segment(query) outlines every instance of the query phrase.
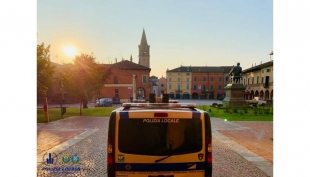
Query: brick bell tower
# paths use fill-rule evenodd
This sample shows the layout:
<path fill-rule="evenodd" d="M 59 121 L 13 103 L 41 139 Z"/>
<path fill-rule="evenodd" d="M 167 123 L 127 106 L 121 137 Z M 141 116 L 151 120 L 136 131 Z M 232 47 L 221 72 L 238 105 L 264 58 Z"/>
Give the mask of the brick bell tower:
<path fill-rule="evenodd" d="M 145 66 L 149 68 L 150 68 L 150 46 L 148 45 L 144 29 L 143 28 L 143 32 L 140 45 L 138 46 L 139 50 L 139 62 L 138 64 Z"/>

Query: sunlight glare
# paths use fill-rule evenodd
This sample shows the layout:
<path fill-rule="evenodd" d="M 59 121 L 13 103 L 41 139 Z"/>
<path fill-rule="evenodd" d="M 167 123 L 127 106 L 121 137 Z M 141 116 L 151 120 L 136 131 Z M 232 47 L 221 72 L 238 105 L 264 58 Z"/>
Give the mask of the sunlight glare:
<path fill-rule="evenodd" d="M 64 51 L 67 56 L 71 57 L 75 56 L 77 52 L 76 51 L 75 47 L 71 46 L 66 46 L 65 48 L 64 46 Z"/>

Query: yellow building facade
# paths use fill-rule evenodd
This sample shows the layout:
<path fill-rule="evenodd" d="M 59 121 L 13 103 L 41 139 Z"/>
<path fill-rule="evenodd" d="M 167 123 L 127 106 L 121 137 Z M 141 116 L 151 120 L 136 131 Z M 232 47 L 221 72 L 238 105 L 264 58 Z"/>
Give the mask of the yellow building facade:
<path fill-rule="evenodd" d="M 243 75 L 242 79 L 243 85 L 247 87 L 246 88 L 245 99 L 249 100 L 254 98 L 255 97 L 260 97 L 264 99 L 265 100 L 273 100 L 273 60 L 268 62 L 260 64 L 261 65 L 253 66 L 243 71 Z"/>
<path fill-rule="evenodd" d="M 167 94 L 169 94 L 169 98 L 174 99 L 188 99 L 190 98 L 191 90 L 191 72 L 190 72 L 186 70 L 188 68 L 184 67 L 181 67 L 180 69 L 176 71 L 172 71 L 166 72 L 167 84 Z"/>

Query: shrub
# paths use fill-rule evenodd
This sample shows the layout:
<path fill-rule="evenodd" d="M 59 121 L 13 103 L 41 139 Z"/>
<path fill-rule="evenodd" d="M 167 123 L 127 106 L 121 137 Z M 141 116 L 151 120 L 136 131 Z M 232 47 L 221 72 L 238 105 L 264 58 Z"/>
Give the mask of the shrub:
<path fill-rule="evenodd" d="M 258 108 L 256 107 L 254 107 L 254 115 L 258 115 Z"/>
<path fill-rule="evenodd" d="M 233 111 L 234 113 L 238 113 L 238 109 L 236 108 L 234 108 Z"/>
<path fill-rule="evenodd" d="M 243 108 L 242 106 L 244 113 L 248 113 L 248 105 L 243 105 Z"/>
<path fill-rule="evenodd" d="M 213 104 L 210 106 L 215 107 L 219 104 L 215 103 L 211 103 Z"/>

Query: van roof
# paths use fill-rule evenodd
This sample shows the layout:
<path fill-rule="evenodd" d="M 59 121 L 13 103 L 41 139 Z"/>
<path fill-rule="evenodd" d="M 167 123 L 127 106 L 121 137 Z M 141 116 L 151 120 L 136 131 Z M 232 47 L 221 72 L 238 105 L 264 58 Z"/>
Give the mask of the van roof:
<path fill-rule="evenodd" d="M 123 103 L 123 105 L 121 106 L 125 107 L 125 109 L 133 108 L 137 108 L 154 109 L 166 109 L 183 108 L 192 108 L 190 109 L 196 108 L 196 104 L 192 103 Z"/>

